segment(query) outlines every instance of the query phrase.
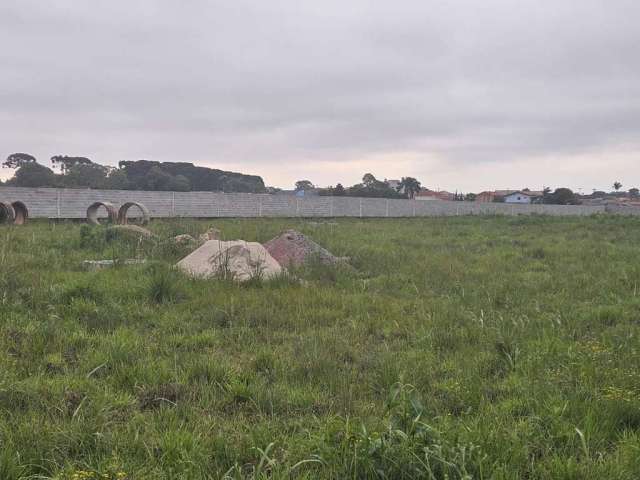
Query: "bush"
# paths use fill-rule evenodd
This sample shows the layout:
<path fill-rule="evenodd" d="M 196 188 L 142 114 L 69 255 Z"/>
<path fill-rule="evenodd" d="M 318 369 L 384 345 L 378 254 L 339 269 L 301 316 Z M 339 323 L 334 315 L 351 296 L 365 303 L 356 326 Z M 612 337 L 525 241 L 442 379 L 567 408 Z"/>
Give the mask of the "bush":
<path fill-rule="evenodd" d="M 151 276 L 147 286 L 147 298 L 153 303 L 159 304 L 168 303 L 175 303 L 185 299 L 185 294 L 179 282 L 183 279 L 176 270 L 168 266 L 161 264 L 156 264 L 151 266 Z"/>

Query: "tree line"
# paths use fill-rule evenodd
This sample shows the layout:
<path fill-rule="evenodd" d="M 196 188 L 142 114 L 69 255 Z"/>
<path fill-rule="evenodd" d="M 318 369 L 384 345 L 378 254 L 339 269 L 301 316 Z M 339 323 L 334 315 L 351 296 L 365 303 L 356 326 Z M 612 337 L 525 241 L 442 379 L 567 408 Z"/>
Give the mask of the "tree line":
<path fill-rule="evenodd" d="M 50 159 L 52 169 L 39 163 L 33 155 L 26 153 L 13 153 L 2 163 L 2 167 L 16 170 L 14 176 L 5 183 L 0 182 L 0 186 L 77 188 L 166 191 L 212 191 L 258 193 L 277 193 L 279 189 L 265 186 L 263 179 L 259 176 L 249 175 L 196 166 L 185 162 L 161 162 L 145 160 L 122 161 L 115 167 L 98 164 L 84 156 L 54 155 Z M 365 173 L 361 182 L 346 188 L 342 184 L 318 189 L 310 180 L 301 180 L 295 183 L 295 192 L 313 192 L 322 196 L 340 196 L 412 199 L 422 190 L 421 182 L 412 177 L 403 177 L 397 184 L 379 180 L 371 173 Z M 541 197 L 534 199 L 535 203 L 572 205 L 581 203 L 582 197 L 568 188 L 545 188 Z M 612 184 L 616 193 L 594 191 L 590 198 L 621 196 L 627 195 L 632 198 L 640 198 L 640 191 L 636 188 L 629 189 L 628 193 L 620 191 L 623 185 L 618 180 Z M 473 193 L 456 193 L 452 199 L 459 201 L 474 201 L 477 195 Z M 493 201 L 504 201 L 504 197 L 496 197 Z"/>
<path fill-rule="evenodd" d="M 78 156 L 57 155 L 50 158 L 52 168 L 38 163 L 35 157 L 27 153 L 13 153 L 2 163 L 2 167 L 16 170 L 14 175 L 5 185 L 24 187 L 45 187 L 168 191 L 213 191 L 259 193 L 266 192 L 262 177 L 196 166 L 191 163 L 181 162 L 161 162 L 145 160 L 121 161 L 117 167 L 107 166 L 96 163 L 86 157 Z"/>
<path fill-rule="evenodd" d="M 421 182 L 412 177 L 403 177 L 397 186 L 390 185 L 389 181 L 378 181 L 372 173 L 367 173 L 362 177 L 362 182 L 346 188 L 341 184 L 324 188 L 317 188 L 310 180 L 300 180 L 295 183 L 295 191 L 312 191 L 321 196 L 343 196 L 412 199 L 422 190 Z M 572 205 L 576 205 L 581 203 L 580 197 L 569 188 L 558 188 L 553 191 L 549 188 L 545 188 L 541 197 L 537 198 L 533 203 Z M 475 201 L 478 196 L 474 193 L 456 193 L 451 195 L 451 201 Z M 496 196 L 492 202 L 505 202 L 504 197 Z"/>
<path fill-rule="evenodd" d="M 361 182 L 346 188 L 339 182 L 335 187 L 317 188 L 310 180 L 300 180 L 295 183 L 295 189 L 297 192 L 302 191 L 314 191 L 321 196 L 344 196 L 381 198 L 412 199 L 421 191 L 421 182 L 412 177 L 403 177 L 396 187 L 392 186 L 386 181 L 379 181 L 372 173 L 366 173 L 363 177 Z"/>

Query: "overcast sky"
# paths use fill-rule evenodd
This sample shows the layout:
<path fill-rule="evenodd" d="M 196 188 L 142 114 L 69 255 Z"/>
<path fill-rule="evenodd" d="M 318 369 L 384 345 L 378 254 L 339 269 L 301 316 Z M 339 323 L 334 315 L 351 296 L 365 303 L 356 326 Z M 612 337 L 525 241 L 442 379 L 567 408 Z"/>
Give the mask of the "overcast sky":
<path fill-rule="evenodd" d="M 589 192 L 621 180 L 625 187 L 640 186 L 640 6 L 639 0 L 267 0 L 48 0 L 0 0 L 0 156 L 21 150 L 34 154 L 42 164 L 55 154 L 85 155 L 100 163 L 116 165 L 119 160 L 187 161 L 208 166 L 262 175 L 267 184 L 286 187 L 303 178 L 323 186 L 337 183 L 354 184 L 368 171 L 380 178 L 416 177 L 431 188 L 467 191 L 501 188 L 567 186 Z"/>

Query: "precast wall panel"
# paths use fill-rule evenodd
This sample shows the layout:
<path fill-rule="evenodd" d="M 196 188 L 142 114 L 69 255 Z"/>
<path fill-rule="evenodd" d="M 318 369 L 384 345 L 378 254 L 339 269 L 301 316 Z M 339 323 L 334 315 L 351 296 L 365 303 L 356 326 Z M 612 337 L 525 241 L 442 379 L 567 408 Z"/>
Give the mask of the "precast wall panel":
<path fill-rule="evenodd" d="M 36 188 L 0 187 L 0 199 L 11 202 L 20 201 L 27 206 L 30 218 L 46 218 L 79 219 L 85 218 L 87 208 L 96 201 L 111 202 L 117 207 L 131 201 L 142 203 L 148 208 L 152 217 L 161 218 L 182 217 L 205 218 L 228 217 L 408 217 L 478 215 L 523 215 L 538 214 L 559 216 L 572 215 L 589 215 L 606 212 L 604 206 L 580 206 L 546 205 L 409 200 L 374 198 L 336 197 L 297 197 L 288 195 L 206 192 L 173 192 Z M 629 215 L 640 215 L 640 208 L 635 207 L 610 205 L 606 207 L 610 213 Z"/>

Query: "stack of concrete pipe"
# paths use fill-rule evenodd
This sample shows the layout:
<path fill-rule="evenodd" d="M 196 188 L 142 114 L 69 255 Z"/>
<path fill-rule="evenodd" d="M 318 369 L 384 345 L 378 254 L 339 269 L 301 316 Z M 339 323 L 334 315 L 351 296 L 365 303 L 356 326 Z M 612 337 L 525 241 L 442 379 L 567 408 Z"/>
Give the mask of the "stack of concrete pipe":
<path fill-rule="evenodd" d="M 87 210 L 87 221 L 91 224 L 100 224 L 100 218 L 99 213 L 101 208 L 106 209 L 106 219 L 108 223 L 127 225 L 130 221 L 128 216 L 130 208 L 134 208 L 140 211 L 140 215 L 137 219 L 137 223 L 144 226 L 150 222 L 150 212 L 144 204 L 137 202 L 125 202 L 119 209 L 113 204 L 109 202 L 102 202 L 98 201 L 89 206 Z M 4 201 L 0 200 L 0 224 L 7 224 L 22 225 L 26 223 L 29 215 L 28 209 L 24 203 L 18 201 L 14 202 Z"/>
<path fill-rule="evenodd" d="M 13 202 L 13 203 L 0 200 L 0 224 L 8 224 L 23 225 L 28 220 L 28 208 L 21 202 Z"/>
<path fill-rule="evenodd" d="M 125 202 L 118 210 L 115 205 L 109 202 L 104 202 L 98 201 L 89 206 L 87 210 L 87 219 L 88 223 L 96 225 L 100 224 L 99 212 L 102 207 L 106 210 L 106 221 L 109 223 L 125 225 L 129 223 L 128 212 L 133 207 L 139 210 L 141 214 L 137 223 L 140 225 L 145 225 L 149 223 L 150 219 L 150 215 L 149 211 L 144 204 L 137 202 Z"/>

